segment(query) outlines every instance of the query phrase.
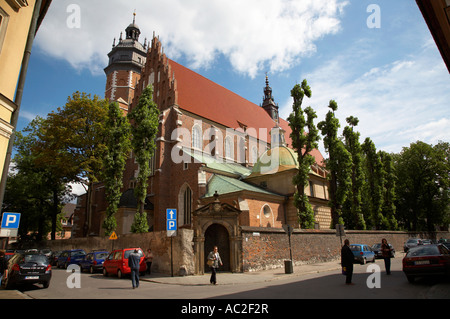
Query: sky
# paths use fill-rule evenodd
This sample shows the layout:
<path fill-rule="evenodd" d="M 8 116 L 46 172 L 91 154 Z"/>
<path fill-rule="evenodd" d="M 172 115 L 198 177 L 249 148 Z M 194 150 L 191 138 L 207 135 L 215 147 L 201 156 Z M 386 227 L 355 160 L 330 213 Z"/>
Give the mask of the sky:
<path fill-rule="evenodd" d="M 377 149 L 396 153 L 418 140 L 434 145 L 441 141 L 450 142 L 450 75 L 415 1 L 409 0 L 241 0 L 58 0 L 53 1 L 35 39 L 26 81 L 17 130 L 23 129 L 35 116 L 46 117 L 48 113 L 64 105 L 73 92 L 80 91 L 104 97 L 106 77 L 103 70 L 108 64 L 107 55 L 113 43 L 133 20 L 133 11 L 141 33 L 139 40 L 143 44 L 145 37 L 149 42 L 154 35 L 159 36 L 167 56 L 258 105 L 262 103 L 266 72 L 282 117 L 287 118 L 293 108 L 290 90 L 305 78 L 312 89 L 312 97 L 304 100 L 303 106 L 311 106 L 317 114 L 316 124 L 325 118 L 331 98 L 338 103 L 337 117 L 343 130 L 348 116 L 358 117 L 361 144 L 367 136 L 373 140 Z M 321 140 L 319 149 L 327 157 Z"/>

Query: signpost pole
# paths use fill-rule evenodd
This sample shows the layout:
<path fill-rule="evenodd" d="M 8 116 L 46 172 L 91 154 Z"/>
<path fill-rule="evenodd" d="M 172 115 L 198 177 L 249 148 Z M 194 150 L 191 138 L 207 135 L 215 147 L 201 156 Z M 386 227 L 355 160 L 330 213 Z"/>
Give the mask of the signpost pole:
<path fill-rule="evenodd" d="M 174 276 L 173 269 L 173 237 L 176 236 L 177 228 L 177 210 L 175 209 L 166 209 L 167 230 L 167 236 L 170 237 L 171 247 L 171 274 L 172 278 Z"/>

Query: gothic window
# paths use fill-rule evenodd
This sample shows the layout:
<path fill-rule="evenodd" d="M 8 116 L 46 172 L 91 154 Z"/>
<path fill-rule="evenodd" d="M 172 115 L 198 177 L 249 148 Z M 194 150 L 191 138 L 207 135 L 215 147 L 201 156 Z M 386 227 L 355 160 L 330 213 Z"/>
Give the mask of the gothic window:
<path fill-rule="evenodd" d="M 258 151 L 256 146 L 254 146 L 252 147 L 251 158 L 251 163 L 254 164 L 257 162 L 258 158 Z"/>
<path fill-rule="evenodd" d="M 201 129 L 199 125 L 194 125 L 193 129 L 192 130 L 192 146 L 194 149 L 198 149 L 201 150 L 202 148 L 202 133 Z"/>
<path fill-rule="evenodd" d="M 231 137 L 229 136 L 228 135 L 225 139 L 225 157 L 229 159 L 234 159 L 233 152 L 233 142 Z"/>
<path fill-rule="evenodd" d="M 192 191 L 188 184 L 186 182 L 181 188 L 179 192 L 178 198 L 178 202 L 179 212 L 178 221 L 179 225 L 190 225 L 192 220 Z"/>

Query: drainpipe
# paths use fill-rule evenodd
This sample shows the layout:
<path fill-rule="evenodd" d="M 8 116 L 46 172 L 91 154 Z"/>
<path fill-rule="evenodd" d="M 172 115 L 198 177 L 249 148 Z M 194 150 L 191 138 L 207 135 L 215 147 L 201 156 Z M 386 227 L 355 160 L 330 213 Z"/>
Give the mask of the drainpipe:
<path fill-rule="evenodd" d="M 4 196 L 8 174 L 14 142 L 15 136 L 15 130 L 17 125 L 19 114 L 23 93 L 25 82 L 26 75 L 31 53 L 31 51 L 38 24 L 38 20 L 42 3 L 43 0 L 36 0 L 27 40 L 26 44 L 20 72 L 16 94 L 14 102 L 17 106 L 16 110 L 13 111 L 11 118 L 11 123 L 10 123 L 13 127 L 13 131 L 10 137 L 3 170 L 0 186 L 0 210 L 1 210 L 3 203 Z"/>

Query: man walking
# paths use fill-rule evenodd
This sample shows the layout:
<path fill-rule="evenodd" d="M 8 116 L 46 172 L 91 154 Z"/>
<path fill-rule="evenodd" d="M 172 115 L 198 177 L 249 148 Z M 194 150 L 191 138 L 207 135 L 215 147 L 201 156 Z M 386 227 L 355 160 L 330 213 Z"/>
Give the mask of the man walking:
<path fill-rule="evenodd" d="M 140 254 L 139 254 L 137 249 L 135 249 L 134 252 L 130 253 L 129 257 L 128 258 L 128 264 L 131 270 L 131 275 L 132 285 L 133 289 L 139 287 L 139 276 L 140 258 Z"/>
<path fill-rule="evenodd" d="M 346 277 L 346 285 L 354 285 L 352 282 L 353 266 L 354 256 L 349 246 L 349 240 L 345 238 L 344 245 L 341 250 L 341 265 L 344 269 L 345 267 Z"/>

